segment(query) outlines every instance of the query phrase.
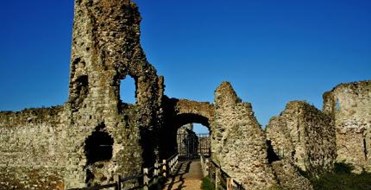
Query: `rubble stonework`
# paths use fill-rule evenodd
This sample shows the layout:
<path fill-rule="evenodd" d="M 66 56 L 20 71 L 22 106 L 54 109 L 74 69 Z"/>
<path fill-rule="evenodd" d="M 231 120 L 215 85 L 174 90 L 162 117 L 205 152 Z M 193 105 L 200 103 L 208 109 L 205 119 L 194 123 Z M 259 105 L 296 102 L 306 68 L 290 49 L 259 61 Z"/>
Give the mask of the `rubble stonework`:
<path fill-rule="evenodd" d="M 268 163 L 267 156 L 266 138 L 264 132 L 258 123 L 255 117 L 250 103 L 242 102 L 237 96 L 231 85 L 225 81 L 219 86 L 215 92 L 215 119 L 213 123 L 213 130 L 211 142 L 212 156 L 231 177 L 242 183 L 246 189 L 269 189 L 277 184 L 271 168 Z"/>
<path fill-rule="evenodd" d="M 140 17 L 137 6 L 129 0 L 75 0 L 73 34 L 70 71 L 69 97 L 64 105 L 48 108 L 28 109 L 18 112 L 0 112 L 0 189 L 57 189 L 76 188 L 113 182 L 116 175 L 127 176 L 139 175 L 144 167 L 152 166 L 157 159 L 165 159 L 177 151 L 177 131 L 181 126 L 191 123 L 200 123 L 207 127 L 211 134 L 211 156 L 232 177 L 243 184 L 248 189 L 265 189 L 279 185 L 289 189 L 307 185 L 308 181 L 299 174 L 296 166 L 315 175 L 332 168 L 337 149 L 337 160 L 354 164 L 359 172 L 362 168 L 370 172 L 371 165 L 370 161 L 371 89 L 370 81 L 340 85 L 324 95 L 324 113 L 303 102 L 292 102 L 288 104 L 285 111 L 271 120 L 267 130 L 268 139 L 255 117 L 250 103 L 241 102 L 230 84 L 224 81 L 215 92 L 215 104 L 168 97 L 164 95 L 164 78 L 157 75 L 155 68 L 148 62 L 140 45 Z M 128 77 L 134 78 L 136 88 L 135 93 L 136 101 L 133 105 L 123 102 L 120 98 L 120 83 Z M 125 183 L 127 188 L 138 183 L 135 179 L 132 183 Z M 294 183 L 289 184 L 290 178 L 295 179 Z M 278 157 L 272 160 L 272 152 Z"/>
<path fill-rule="evenodd" d="M 289 161 L 287 160 L 280 160 L 272 163 L 272 167 L 274 171 L 276 177 L 279 183 L 279 185 L 282 189 L 289 190 L 313 190 L 313 187 L 309 180 L 301 175 L 297 168 Z"/>
<path fill-rule="evenodd" d="M 68 188 L 112 182 L 115 175 L 129 176 L 139 174 L 143 165 L 149 164 L 155 159 L 152 133 L 153 129 L 161 125 L 161 103 L 163 92 L 163 78 L 157 76 L 155 68 L 148 63 L 139 42 L 139 30 L 140 16 L 136 5 L 128 0 L 119 0 L 115 1 L 105 0 L 100 1 L 76 0 L 75 4 L 72 49 L 71 59 L 70 90 L 68 102 L 56 110 L 52 108 L 27 111 L 15 113 L 2 112 L 0 116 L 1 144 L 1 154 L 0 166 L 16 171 L 20 168 L 27 168 L 37 176 L 45 171 L 58 171 L 52 172 L 56 179 L 63 179 L 64 187 Z M 120 101 L 119 87 L 121 81 L 130 76 L 135 79 L 136 87 L 136 105 L 129 105 Z M 98 155 L 104 153 L 100 160 L 91 155 Z"/>
<path fill-rule="evenodd" d="M 336 131 L 337 159 L 338 162 L 343 162 L 352 164 L 355 168 L 355 172 L 360 172 L 364 170 L 371 172 L 371 155 L 370 157 L 371 149 L 371 81 L 362 81 L 353 83 L 341 84 L 339 85 L 332 90 L 324 94 L 324 104 L 323 111 L 331 117 L 335 123 Z"/>
<path fill-rule="evenodd" d="M 208 102 L 200 102 L 182 99 L 178 99 L 174 98 L 169 99 L 166 95 L 162 102 L 164 106 L 162 107 L 164 116 L 163 120 L 163 124 L 159 131 L 159 143 L 160 153 L 161 157 L 167 157 L 171 156 L 176 153 L 177 149 L 177 133 L 178 129 L 184 125 L 194 123 L 198 123 L 203 125 L 209 129 L 211 134 L 213 130 L 211 124 L 213 120 L 215 112 L 214 106 Z"/>
<path fill-rule="evenodd" d="M 314 175 L 317 175 L 332 169 L 336 156 L 335 129 L 329 117 L 313 106 L 301 101 L 294 101 L 288 103 L 285 110 L 277 117 L 272 118 L 266 129 L 267 133 L 267 139 L 270 141 L 275 152 L 279 157 L 279 158 L 287 160 L 302 170 Z"/>

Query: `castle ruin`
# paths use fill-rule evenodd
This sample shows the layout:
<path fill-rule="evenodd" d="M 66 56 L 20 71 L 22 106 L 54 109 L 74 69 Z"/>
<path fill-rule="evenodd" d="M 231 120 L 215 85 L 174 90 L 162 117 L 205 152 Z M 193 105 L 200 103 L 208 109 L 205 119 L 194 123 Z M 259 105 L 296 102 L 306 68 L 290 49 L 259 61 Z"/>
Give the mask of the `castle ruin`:
<path fill-rule="evenodd" d="M 309 181 L 298 172 L 299 169 L 317 175 L 332 168 L 335 162 L 345 162 L 355 165 L 355 172 L 371 171 L 370 149 L 371 145 L 371 80 L 340 85 L 325 94 L 323 112 L 304 102 L 298 101 L 290 102 L 279 116 L 272 118 L 266 130 L 262 129 L 255 117 L 251 104 L 241 100 L 228 82 L 224 82 L 216 89 L 214 103 L 171 98 L 164 95 L 164 78 L 156 73 L 156 69 L 147 61 L 140 44 L 140 16 L 137 6 L 129 0 L 75 0 L 72 50 L 70 66 L 69 98 L 64 105 L 47 108 L 27 109 L 17 112 L 0 111 L 0 189 L 60 189 L 84 187 L 89 185 L 110 183 L 116 175 L 129 176 L 140 174 L 142 168 L 151 165 L 158 159 L 166 158 L 176 152 L 177 146 L 176 132 L 181 126 L 191 123 L 201 123 L 211 131 L 211 155 L 229 175 L 241 182 L 248 189 L 265 189 L 275 186 L 280 186 L 290 189 L 306 186 L 311 189 Z M 134 105 L 120 101 L 120 82 L 129 77 L 134 78 L 136 89 L 135 93 L 136 101 Z M 293 183 L 289 183 L 289 179 L 295 179 Z"/>

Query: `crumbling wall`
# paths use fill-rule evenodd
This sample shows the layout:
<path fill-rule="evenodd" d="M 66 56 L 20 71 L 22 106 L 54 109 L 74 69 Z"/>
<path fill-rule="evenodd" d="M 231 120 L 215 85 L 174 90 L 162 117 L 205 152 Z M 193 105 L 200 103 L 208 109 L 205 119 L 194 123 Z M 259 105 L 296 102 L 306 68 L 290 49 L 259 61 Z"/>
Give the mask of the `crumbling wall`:
<path fill-rule="evenodd" d="M 219 162 L 223 170 L 224 170 L 232 177 L 242 183 L 246 189 L 268 189 L 276 185 L 272 170 L 268 163 L 267 156 L 266 136 L 256 119 L 252 110 L 251 104 L 242 102 L 237 96 L 231 85 L 224 81 L 217 89 L 215 92 L 215 119 L 212 125 L 213 130 L 211 142 L 212 154 L 213 159 Z"/>
<path fill-rule="evenodd" d="M 151 165 L 156 158 L 154 151 L 156 144 L 153 131 L 161 124 L 160 109 L 163 91 L 163 78 L 157 76 L 155 68 L 148 63 L 141 47 L 139 38 L 140 32 L 139 25 L 141 19 L 136 5 L 129 0 L 119 0 L 115 1 L 105 0 L 100 1 L 76 0 L 71 60 L 70 94 L 68 102 L 70 121 L 71 132 L 70 136 L 74 137 L 73 147 L 69 155 L 76 160 L 69 165 L 72 186 L 83 186 L 86 180 L 95 182 L 99 178 L 97 183 L 106 183 L 112 181 L 115 174 L 120 174 L 124 176 L 135 175 L 140 173 L 142 165 Z M 112 158 L 98 163 L 98 169 L 95 163 L 88 163 L 85 147 L 87 138 L 95 132 L 101 132 L 108 135 L 113 139 L 112 152 Z M 120 82 L 129 76 L 135 79 L 136 92 L 136 105 L 128 105 L 120 101 Z M 100 171 L 106 171 L 103 175 Z M 80 169 L 85 167 L 85 171 Z"/>
<path fill-rule="evenodd" d="M 99 1 L 81 0 L 75 0 L 72 51 L 71 55 L 69 97 L 68 101 L 58 113 L 55 120 L 59 125 L 53 125 L 54 119 L 42 116 L 53 114 L 53 109 L 46 109 L 34 114 L 38 123 L 30 122 L 18 125 L 9 124 L 8 128 L 0 126 L 1 130 L 10 135 L 1 139 L 4 152 L 8 151 L 8 147 L 12 147 L 20 152 L 6 158 L 16 166 L 26 168 L 46 162 L 46 166 L 50 163 L 58 162 L 56 172 L 63 181 L 66 188 L 82 187 L 98 183 L 102 184 L 113 181 L 114 175 L 130 176 L 140 174 L 142 166 L 152 164 L 156 157 L 154 150 L 157 143 L 154 137 L 157 129 L 162 123 L 161 102 L 163 98 L 163 78 L 158 76 L 154 67 L 148 63 L 141 47 L 139 37 L 140 33 L 139 26 L 141 19 L 136 5 L 129 0 L 103 0 Z M 120 82 L 129 76 L 135 79 L 136 93 L 136 102 L 133 106 L 120 101 Z M 9 122 L 21 123 L 27 112 L 2 114 L 0 122 Z M 108 146 L 106 155 L 99 160 L 89 157 L 96 147 Z M 32 147 L 28 149 L 24 147 L 29 141 Z M 103 144 L 97 144 L 92 138 Z M 37 136 L 32 141 L 31 136 Z M 54 138 L 56 141 L 48 142 Z"/>
<path fill-rule="evenodd" d="M 275 153 L 280 157 L 278 158 L 287 160 L 302 170 L 316 176 L 324 172 L 332 169 L 336 156 L 335 129 L 329 117 L 313 106 L 301 101 L 288 102 L 284 111 L 277 117 L 272 118 L 266 129 L 267 133 L 267 138 L 271 143 Z"/>
<path fill-rule="evenodd" d="M 68 160 L 66 153 L 66 148 L 64 143 L 68 138 L 63 121 L 64 107 L 60 106 L 51 108 L 28 109 L 21 112 L 0 112 L 0 189 L 29 189 L 32 187 L 35 189 L 42 189 L 46 188 L 53 189 L 62 189 L 64 186 L 63 178 L 65 170 L 64 165 Z M 43 176 L 41 179 L 39 176 Z"/>
<path fill-rule="evenodd" d="M 279 185 L 282 189 L 289 190 L 313 190 L 313 187 L 311 183 L 308 179 L 301 175 L 297 168 L 291 162 L 286 159 L 282 159 L 284 160 L 279 160 L 274 162 L 271 164 L 274 171 L 276 177 L 279 183 Z"/>
<path fill-rule="evenodd" d="M 355 168 L 354 172 L 360 172 L 364 170 L 371 172 L 371 160 L 370 156 L 371 148 L 371 81 L 362 81 L 360 82 L 356 82 L 345 84 L 341 84 L 323 95 L 324 101 L 323 111 L 331 117 L 335 123 L 336 131 L 337 159 L 338 162 L 343 162 L 352 164 Z"/>

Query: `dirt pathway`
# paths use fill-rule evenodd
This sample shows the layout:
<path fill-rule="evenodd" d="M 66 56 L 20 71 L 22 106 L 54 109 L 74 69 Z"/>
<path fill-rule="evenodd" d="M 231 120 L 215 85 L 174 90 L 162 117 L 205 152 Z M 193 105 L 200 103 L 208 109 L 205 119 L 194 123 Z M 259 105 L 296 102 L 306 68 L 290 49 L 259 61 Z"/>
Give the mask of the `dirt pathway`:
<path fill-rule="evenodd" d="M 171 176 L 166 184 L 166 185 L 163 190 L 200 190 L 202 177 L 203 179 L 201 165 L 199 160 L 193 160 L 191 161 L 185 161 L 179 162 L 178 167 L 174 175 Z"/>

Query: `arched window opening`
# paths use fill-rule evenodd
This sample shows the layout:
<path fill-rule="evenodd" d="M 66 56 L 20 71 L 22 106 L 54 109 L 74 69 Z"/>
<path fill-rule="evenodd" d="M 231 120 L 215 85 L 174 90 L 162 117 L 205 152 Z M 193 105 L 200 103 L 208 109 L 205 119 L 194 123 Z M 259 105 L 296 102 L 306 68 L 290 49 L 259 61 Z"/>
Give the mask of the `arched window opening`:
<path fill-rule="evenodd" d="M 120 99 L 122 103 L 131 104 L 135 104 L 136 102 L 136 83 L 134 79 L 132 77 L 128 75 L 126 78 L 120 81 Z"/>

